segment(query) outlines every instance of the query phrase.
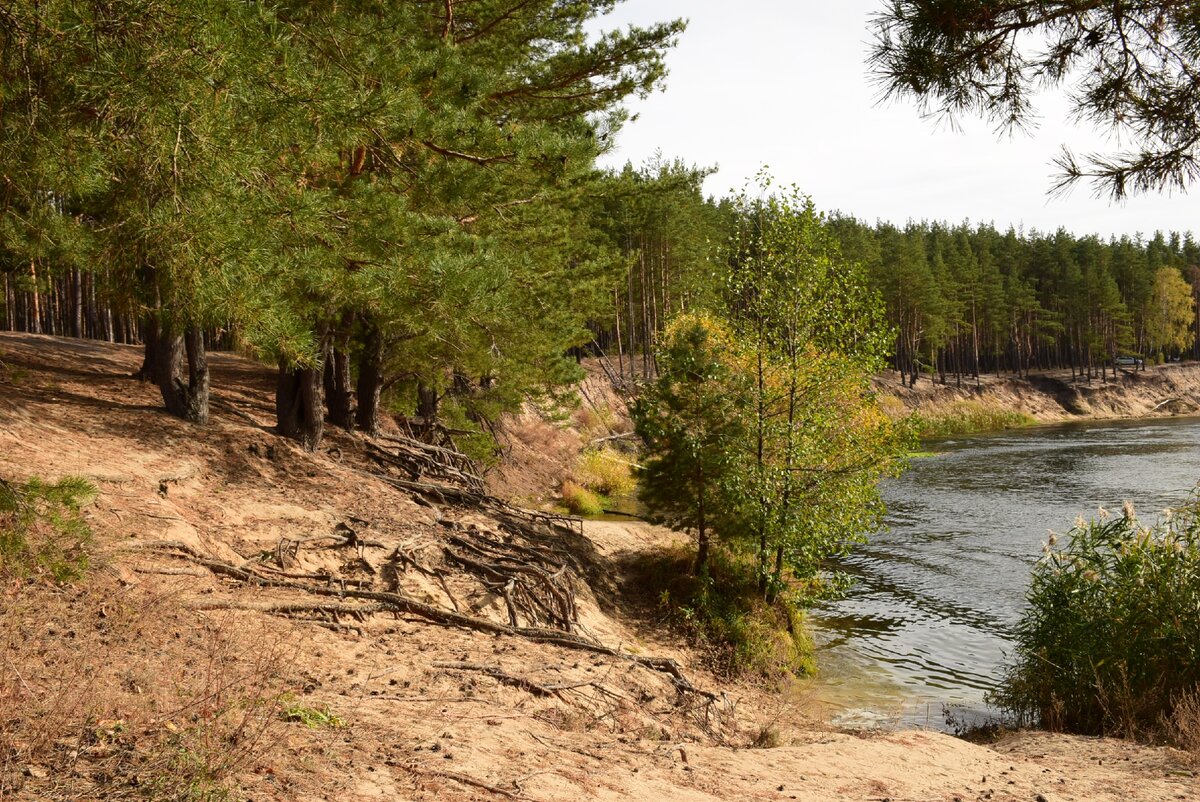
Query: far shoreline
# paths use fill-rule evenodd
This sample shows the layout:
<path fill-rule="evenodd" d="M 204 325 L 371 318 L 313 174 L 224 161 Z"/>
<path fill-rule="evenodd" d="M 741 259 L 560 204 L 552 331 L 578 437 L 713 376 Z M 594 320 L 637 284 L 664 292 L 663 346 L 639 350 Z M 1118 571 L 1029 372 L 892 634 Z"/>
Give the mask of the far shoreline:
<path fill-rule="evenodd" d="M 1070 371 L 1056 370 L 1030 374 L 1028 378 L 993 374 L 963 380 L 960 386 L 950 377 L 945 384 L 931 377 L 923 377 L 914 388 L 902 384 L 894 371 L 878 375 L 871 382 L 887 412 L 895 417 L 914 416 L 923 442 L 959 436 L 1066 423 L 1130 421 L 1200 416 L 1200 361 L 1152 366 L 1137 372 L 1120 371 L 1115 378 L 1072 381 Z"/>

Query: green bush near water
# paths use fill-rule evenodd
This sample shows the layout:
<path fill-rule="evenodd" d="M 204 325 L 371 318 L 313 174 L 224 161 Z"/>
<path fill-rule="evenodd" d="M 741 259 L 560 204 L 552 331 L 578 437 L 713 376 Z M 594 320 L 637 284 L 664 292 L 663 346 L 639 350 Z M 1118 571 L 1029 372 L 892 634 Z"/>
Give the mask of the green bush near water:
<path fill-rule="evenodd" d="M 595 517 L 603 514 L 606 500 L 601 496 L 572 481 L 568 480 L 563 483 L 561 490 L 562 504 L 570 514 L 585 517 Z"/>
<path fill-rule="evenodd" d="M 805 628 L 803 606 L 785 591 L 772 602 L 764 601 L 758 588 L 751 559 L 734 555 L 722 548 L 713 549 L 705 572 L 696 577 L 690 569 L 695 559 L 694 550 L 682 547 L 644 556 L 633 568 L 638 587 L 647 594 L 653 594 L 659 608 L 671 623 L 707 652 L 710 668 L 729 677 L 756 677 L 768 680 L 810 675 L 816 672 L 814 647 Z"/>
<path fill-rule="evenodd" d="M 87 546 L 91 538 L 91 531 L 81 513 L 81 506 L 95 496 L 95 488 L 83 478 L 66 477 L 52 484 L 34 477 L 22 484 L 13 484 L 0 479 L 0 578 L 20 581 L 48 579 L 58 583 L 67 583 L 81 579 L 88 566 Z"/>
<path fill-rule="evenodd" d="M 1077 524 L 1061 548 L 1049 543 L 1044 558 L 1035 566 L 1028 596 L 1029 608 L 1016 630 L 1017 652 L 992 702 L 1013 713 L 1022 724 L 1039 724 L 1047 729 L 1150 739 L 1195 727 L 1195 722 L 1179 721 L 1200 694 L 1200 497 L 1152 526 L 1143 525 L 1128 506 L 1122 515 Z"/>

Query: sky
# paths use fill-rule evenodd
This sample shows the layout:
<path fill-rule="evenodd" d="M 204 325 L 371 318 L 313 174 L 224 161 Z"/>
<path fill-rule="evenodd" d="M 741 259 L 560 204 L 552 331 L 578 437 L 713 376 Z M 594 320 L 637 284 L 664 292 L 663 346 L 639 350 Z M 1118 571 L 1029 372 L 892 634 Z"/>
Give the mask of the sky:
<path fill-rule="evenodd" d="M 1043 95 L 1038 101 L 1039 124 L 1032 133 L 998 134 L 983 120 L 964 117 L 956 128 L 922 117 L 913 100 L 878 102 L 878 88 L 870 80 L 865 60 L 870 44 L 869 17 L 885 4 L 877 0 L 626 0 L 601 26 L 607 28 L 684 17 L 690 26 L 669 55 L 665 90 L 627 105 L 636 118 L 620 132 L 615 149 L 601 159 L 604 166 L 641 165 L 660 151 L 664 158 L 720 168 L 705 184 L 706 192 L 718 196 L 739 190 L 765 165 L 777 184 L 795 184 L 824 211 L 840 211 L 870 222 L 883 220 L 902 225 L 909 220 L 986 223 L 1048 232 L 1063 228 L 1080 235 L 1149 235 L 1158 230 L 1200 233 L 1200 185 L 1190 193 L 1142 195 L 1120 203 L 1094 197 L 1091 185 L 1079 184 L 1066 197 L 1048 195 L 1054 176 L 1053 159 L 1066 144 L 1078 154 L 1113 151 L 1116 144 L 1099 131 L 1067 122 L 1067 104 L 1061 94 Z"/>

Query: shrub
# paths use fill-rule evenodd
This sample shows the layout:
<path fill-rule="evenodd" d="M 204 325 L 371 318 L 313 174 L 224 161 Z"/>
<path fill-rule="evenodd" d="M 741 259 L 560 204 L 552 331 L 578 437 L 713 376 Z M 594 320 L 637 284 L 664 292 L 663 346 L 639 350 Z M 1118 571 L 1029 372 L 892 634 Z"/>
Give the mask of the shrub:
<path fill-rule="evenodd" d="M 1195 700 L 1200 678 L 1200 499 L 1149 527 L 1140 523 L 1129 505 L 1121 516 L 1078 523 L 1061 549 L 1048 544 L 1044 558 L 1035 566 L 1028 596 L 1029 608 L 1016 629 L 1017 653 L 992 701 L 1015 714 L 1021 723 L 1039 723 L 1046 728 L 1091 734 L 1149 737 L 1168 733 L 1178 705 Z"/>
<path fill-rule="evenodd" d="M 584 451 L 580 457 L 576 475 L 580 484 L 595 493 L 609 497 L 619 497 L 631 494 L 636 489 L 636 482 L 632 470 L 634 466 L 623 455 L 608 447 Z"/>
<path fill-rule="evenodd" d="M 81 506 L 95 496 L 95 488 L 83 478 L 67 477 L 50 484 L 35 477 L 18 486 L 0 479 L 0 577 L 21 580 L 51 579 L 59 584 L 78 580 L 86 570 L 88 563 L 87 547 L 92 534 L 81 513 Z"/>
<path fill-rule="evenodd" d="M 633 569 L 642 592 L 653 595 L 667 620 L 706 651 L 710 668 L 726 676 L 774 679 L 815 673 L 813 647 L 804 626 L 802 607 L 789 593 L 781 593 L 772 604 L 764 601 L 758 588 L 752 558 L 739 557 L 723 548 L 713 549 L 705 574 L 696 577 L 689 571 L 695 552 L 683 547 L 641 557 Z"/>
<path fill-rule="evenodd" d="M 564 505 L 571 514 L 583 516 L 597 516 L 604 513 L 604 502 L 601 497 L 576 483 L 568 480 L 563 482 L 561 493 Z"/>

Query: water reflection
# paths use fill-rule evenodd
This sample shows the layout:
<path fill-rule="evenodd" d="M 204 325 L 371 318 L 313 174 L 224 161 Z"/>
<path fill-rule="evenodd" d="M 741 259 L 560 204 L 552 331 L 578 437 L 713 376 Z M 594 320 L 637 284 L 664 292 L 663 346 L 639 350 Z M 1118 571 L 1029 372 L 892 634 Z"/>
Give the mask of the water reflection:
<path fill-rule="evenodd" d="M 847 598 L 813 612 L 825 687 L 850 716 L 898 716 L 905 724 L 940 724 L 942 704 L 956 705 L 969 713 L 984 711 L 983 694 L 998 681 L 1010 632 L 1021 612 L 1030 569 L 1050 531 L 1065 532 L 1080 515 L 1091 516 L 1100 507 L 1116 510 L 1129 499 L 1145 518 L 1185 500 L 1200 476 L 1200 419 L 1176 419 L 1051 427 L 945 441 L 929 446 L 936 456 L 915 460 L 905 476 L 885 483 L 889 530 L 847 559 L 842 568 L 859 580 Z"/>

